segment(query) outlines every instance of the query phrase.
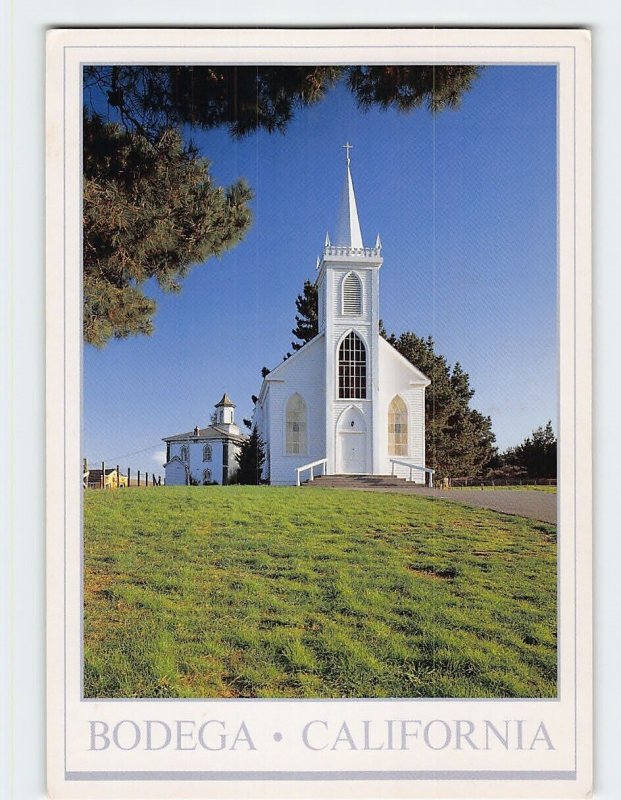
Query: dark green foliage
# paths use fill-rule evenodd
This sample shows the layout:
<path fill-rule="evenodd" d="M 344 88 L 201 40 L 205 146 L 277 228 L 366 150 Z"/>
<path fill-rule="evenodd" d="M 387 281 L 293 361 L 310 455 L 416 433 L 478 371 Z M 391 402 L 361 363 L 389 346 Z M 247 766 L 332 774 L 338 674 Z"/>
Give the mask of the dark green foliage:
<path fill-rule="evenodd" d="M 102 347 L 111 337 L 124 338 L 133 334 L 152 333 L 155 302 L 144 295 L 143 284 L 153 277 L 164 291 L 177 292 L 191 265 L 221 254 L 240 240 L 250 225 L 251 218 L 248 206 L 252 192 L 242 180 L 227 189 L 213 185 L 209 173 L 209 163 L 191 147 L 184 146 L 180 133 L 167 129 L 154 144 L 139 134 L 128 132 L 118 125 L 106 124 L 98 117 L 87 115 L 84 120 L 84 194 L 83 198 L 84 338 L 89 343 Z"/>
<path fill-rule="evenodd" d="M 255 426 L 250 435 L 241 446 L 239 451 L 236 455 L 236 460 L 239 466 L 237 477 L 238 483 L 245 485 L 259 485 L 262 481 L 262 468 L 265 462 L 265 448 L 264 443 Z"/>
<path fill-rule="evenodd" d="M 303 293 L 296 298 L 296 307 L 297 311 L 296 320 L 296 326 L 292 331 L 299 341 L 291 343 L 292 348 L 296 351 L 318 334 L 318 297 L 316 284 L 308 280 L 304 282 Z"/>
<path fill-rule="evenodd" d="M 481 68 L 474 66 L 446 65 L 442 66 L 426 65 L 379 65 L 349 67 L 347 78 L 348 84 L 356 98 L 360 107 L 367 109 L 376 106 L 385 109 L 394 107 L 401 111 L 408 111 L 426 105 L 431 111 L 439 111 L 449 108 L 458 108 L 464 93 L 469 91 L 474 80 L 478 77 Z"/>
<path fill-rule="evenodd" d="M 163 128 L 189 126 L 205 129 L 226 126 L 232 135 L 240 137 L 258 129 L 283 132 L 296 110 L 319 101 L 341 75 L 342 68 L 333 66 L 296 66 L 280 67 L 271 65 L 253 66 L 142 66 L 127 65 L 123 66 L 86 66 L 84 75 L 86 88 L 104 93 L 110 106 L 114 108 L 125 125 L 153 137 Z"/>
<path fill-rule="evenodd" d="M 448 65 L 370 66 L 175 66 L 101 66 L 91 65 L 84 69 L 85 97 L 103 95 L 124 126 L 156 139 L 163 128 L 187 125 L 204 129 L 226 126 L 233 136 L 244 136 L 256 130 L 284 131 L 296 112 L 323 99 L 328 91 L 340 81 L 345 81 L 362 109 L 378 106 L 406 112 L 425 105 L 434 111 L 457 107 L 463 94 L 470 89 L 481 68 L 473 66 Z"/>
<path fill-rule="evenodd" d="M 397 337 L 393 334 L 386 337 L 387 341 L 431 380 L 431 385 L 427 388 L 425 400 L 426 446 L 426 461 L 428 466 L 436 470 L 435 480 L 445 477 L 481 477 L 485 472 L 496 452 L 490 418 L 471 408 L 470 403 L 475 391 L 469 385 L 469 377 L 458 362 L 452 368 L 444 357 L 435 352 L 433 338 L 424 339 L 411 332 L 406 332 Z"/>
<path fill-rule="evenodd" d="M 501 457 L 502 467 L 507 470 L 513 470 L 530 479 L 555 479 L 557 475 L 557 440 L 550 420 L 546 425 L 538 428 L 520 444 L 513 448 L 509 448 Z"/>

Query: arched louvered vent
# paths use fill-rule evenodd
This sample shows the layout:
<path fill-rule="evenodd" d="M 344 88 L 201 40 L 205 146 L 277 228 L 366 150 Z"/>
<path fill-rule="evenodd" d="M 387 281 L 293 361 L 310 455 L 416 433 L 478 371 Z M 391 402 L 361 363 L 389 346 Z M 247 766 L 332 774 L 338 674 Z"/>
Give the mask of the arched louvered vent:
<path fill-rule="evenodd" d="M 360 278 L 355 273 L 351 272 L 344 279 L 342 288 L 343 298 L 342 306 L 344 315 L 362 315 L 362 284 Z"/>

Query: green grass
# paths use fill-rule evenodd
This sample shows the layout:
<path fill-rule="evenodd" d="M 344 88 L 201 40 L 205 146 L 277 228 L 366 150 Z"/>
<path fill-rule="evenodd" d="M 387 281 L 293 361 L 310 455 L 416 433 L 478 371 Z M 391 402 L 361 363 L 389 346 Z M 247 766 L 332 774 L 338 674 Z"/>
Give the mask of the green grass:
<path fill-rule="evenodd" d="M 286 487 L 156 487 L 148 489 L 85 493 L 85 695 L 89 697 L 551 697 L 556 695 L 556 526 L 419 496 L 336 490 L 314 491 Z"/>

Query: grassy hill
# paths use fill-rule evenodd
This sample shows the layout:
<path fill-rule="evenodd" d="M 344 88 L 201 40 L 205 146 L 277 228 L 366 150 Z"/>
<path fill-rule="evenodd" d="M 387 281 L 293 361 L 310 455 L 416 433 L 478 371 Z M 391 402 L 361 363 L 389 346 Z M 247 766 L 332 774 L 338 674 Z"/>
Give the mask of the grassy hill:
<path fill-rule="evenodd" d="M 556 695 L 556 534 L 554 526 L 424 497 L 339 490 L 307 491 L 286 487 L 155 487 L 141 491 L 85 492 L 85 695 L 89 697 L 546 697 Z"/>

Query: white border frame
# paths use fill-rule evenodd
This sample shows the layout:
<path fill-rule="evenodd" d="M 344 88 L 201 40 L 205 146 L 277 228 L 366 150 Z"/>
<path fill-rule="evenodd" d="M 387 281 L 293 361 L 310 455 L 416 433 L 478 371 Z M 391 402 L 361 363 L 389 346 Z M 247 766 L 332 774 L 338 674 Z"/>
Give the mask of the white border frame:
<path fill-rule="evenodd" d="M 81 631 L 81 610 L 75 591 L 80 582 L 81 546 L 79 536 L 81 504 L 73 467 L 80 462 L 79 431 L 80 320 L 79 229 L 80 160 L 69 156 L 79 152 L 80 130 L 72 104 L 80 97 L 80 65 L 86 61 L 123 62 L 128 58 L 143 63 L 153 58 L 187 62 L 191 49 L 213 63 L 303 62 L 325 64 L 347 49 L 346 63 L 414 63 L 424 61 L 470 63 L 558 63 L 560 67 L 559 117 L 561 260 L 560 282 L 561 370 L 561 438 L 563 450 L 561 469 L 560 524 L 564 532 L 560 554 L 561 574 L 574 577 L 561 585 L 561 607 L 574 609 L 577 635 L 574 639 L 571 615 L 562 614 L 560 648 L 564 676 L 576 687 L 575 666 L 581 669 L 581 684 L 590 684 L 590 603 L 582 599 L 590 596 L 590 486 L 577 482 L 577 465 L 590 462 L 590 317 L 589 124 L 576 124 L 576 103 L 584 114 L 589 108 L 589 37 L 584 32 L 514 31 L 106 31 L 55 32 L 50 37 L 48 156 L 48 264 L 51 270 L 48 286 L 48 467 L 48 597 L 54 618 L 67 618 L 62 637 L 57 626 L 48 627 L 50 783 L 66 796 L 83 796 L 84 788 L 74 781 L 87 780 L 91 796 L 133 795 L 131 780 L 150 781 L 150 796 L 196 796 L 231 795 L 225 776 L 250 782 L 240 791 L 305 795 L 304 780 L 347 783 L 346 796 L 367 796 L 370 791 L 401 795 L 406 784 L 415 797 L 428 792 L 444 796 L 487 794 L 504 777 L 503 796 L 514 795 L 514 779 L 529 780 L 529 789 L 543 796 L 582 796 L 590 784 L 590 701 L 588 689 L 581 690 L 575 709 L 582 723 L 574 726 L 579 764 L 540 770 L 499 769 L 489 773 L 476 767 L 423 769 L 354 769 L 344 756 L 335 769 L 299 768 L 290 772 L 270 769 L 259 782 L 258 771 L 235 765 L 207 771 L 191 768 L 184 772 L 185 781 L 162 786 L 149 780 L 174 780 L 177 770 L 143 770 L 138 765 L 123 775 L 104 770 L 75 768 L 86 759 L 77 756 L 74 727 L 81 711 L 73 692 L 81 682 L 75 666 Z M 536 701 L 557 704 L 552 719 L 561 726 L 568 695 L 561 682 L 559 701 Z M 69 721 L 69 734 L 58 738 L 57 715 Z M 249 702 L 247 716 L 260 706 L 262 719 L 270 717 L 265 703 Z M 134 701 L 107 701 L 124 704 L 123 714 L 138 713 Z M 561 781 L 577 769 L 579 777 L 571 789 Z M 190 781 L 213 779 L 207 791 Z M 580 529 L 581 535 L 570 547 L 568 533 Z M 300 766 L 304 762 L 289 749 L 286 755 Z M 452 701 L 463 707 L 476 706 L 476 701 Z M 56 469 L 62 452 L 65 471 Z M 574 646 L 573 665 L 567 646 Z M 427 701 L 438 706 L 450 701 Z M 61 281 L 58 265 L 65 265 Z"/>

